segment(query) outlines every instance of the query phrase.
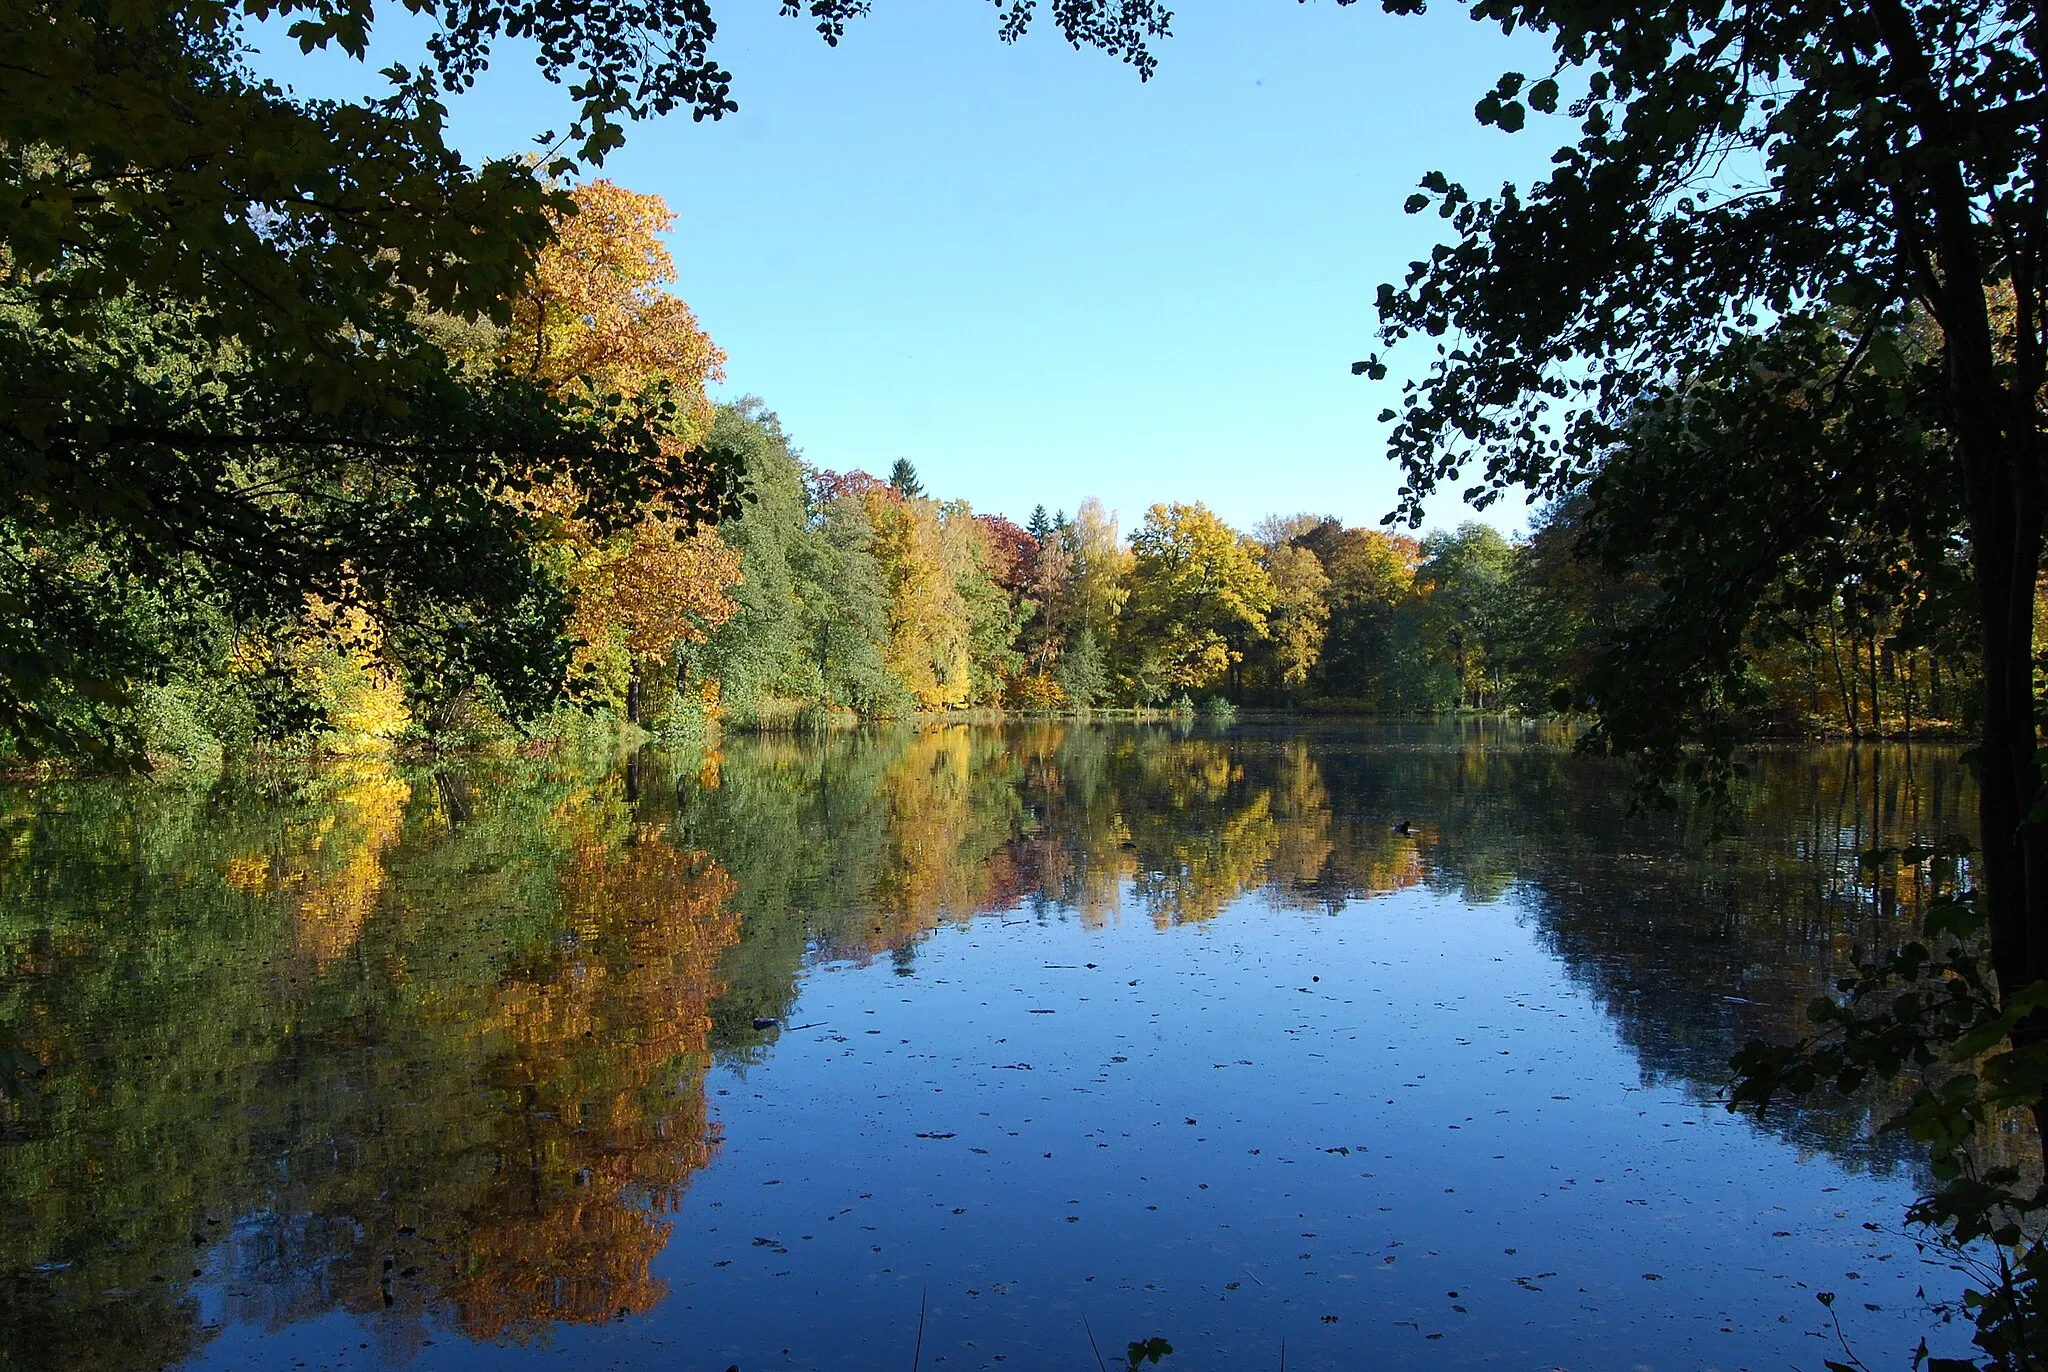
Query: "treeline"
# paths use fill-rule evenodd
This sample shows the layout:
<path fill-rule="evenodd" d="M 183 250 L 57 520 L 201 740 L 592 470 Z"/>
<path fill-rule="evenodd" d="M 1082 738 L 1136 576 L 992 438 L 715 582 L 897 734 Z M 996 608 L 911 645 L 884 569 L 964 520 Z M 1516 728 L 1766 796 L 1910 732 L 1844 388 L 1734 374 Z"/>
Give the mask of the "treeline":
<path fill-rule="evenodd" d="M 1099 501 L 1018 523 L 927 494 L 912 466 L 900 461 L 888 480 L 806 466 L 773 415 L 751 401 L 718 412 L 715 440 L 742 463 L 753 499 L 717 536 L 732 552 L 731 615 L 636 674 L 682 696 L 622 691 L 610 702 L 658 720 L 707 711 L 739 723 L 767 723 L 831 709 L 872 716 L 982 708 L 1016 712 L 1256 707 L 1416 716 L 1458 710 L 1564 713 L 1599 708 L 1603 688 L 1652 634 L 1672 601 L 1655 556 L 1614 535 L 1615 504 L 1578 496 L 1553 504 L 1519 542 L 1480 522 L 1419 538 L 1310 515 L 1274 516 L 1241 533 L 1200 504 L 1155 504 L 1127 539 Z M 1966 580 L 1960 559 L 1879 562 L 1874 574 L 1802 576 L 1792 568 L 1746 629 L 1742 669 L 1717 699 L 1748 733 L 1888 735 L 1959 723 L 1975 702 Z"/>
<path fill-rule="evenodd" d="M 710 402 L 725 358 L 670 288 L 677 273 L 659 238 L 674 218 L 662 200 L 596 180 L 560 194 L 548 239 L 499 322 L 413 307 L 401 330 L 441 379 L 380 403 L 373 433 L 239 434 L 204 466 L 147 465 L 158 444 L 139 439 L 122 488 L 87 493 L 83 467 L 0 517 L 1 714 L 14 748 L 193 760 L 274 748 L 380 749 L 405 740 L 447 747 L 561 731 L 569 713 L 606 713 L 680 736 L 715 720 L 742 726 L 933 713 L 1272 708 L 1410 716 L 1450 711 L 1589 712 L 1629 747 L 1683 732 L 1889 734 L 1963 721 L 1975 699 L 1972 598 L 1952 518 L 1843 530 L 1840 556 L 1802 562 L 1763 552 L 1746 564 L 1702 555 L 1691 544 L 1728 536 L 1713 511 L 1688 507 L 1684 450 L 1652 407 L 1583 482 L 1563 488 L 1519 543 L 1478 522 L 1420 538 L 1311 515 L 1274 516 L 1240 532 L 1199 503 L 1157 503 L 1127 536 L 1097 500 L 1019 523 L 928 492 L 907 460 L 885 478 L 809 465 L 761 401 Z M 97 347 L 160 352 L 149 383 L 193 425 L 216 424 L 223 388 L 265 389 L 238 354 L 169 349 L 162 321 L 114 309 L 101 318 Z M 177 478 L 166 492 L 134 483 L 143 470 Z"/>

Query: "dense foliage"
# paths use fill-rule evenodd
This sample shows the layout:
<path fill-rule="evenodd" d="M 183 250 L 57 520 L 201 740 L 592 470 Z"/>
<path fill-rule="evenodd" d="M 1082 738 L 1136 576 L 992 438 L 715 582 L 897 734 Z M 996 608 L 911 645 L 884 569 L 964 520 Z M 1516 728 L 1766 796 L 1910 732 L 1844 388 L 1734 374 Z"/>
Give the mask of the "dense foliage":
<path fill-rule="evenodd" d="M 659 673 L 736 723 L 791 721 L 831 709 L 873 716 L 966 709 L 1064 712 L 1108 708 L 1190 708 L 1209 699 L 1241 706 L 1413 716 L 1461 709 L 1546 714 L 1597 706 L 1606 724 L 1627 704 L 1627 672 L 1677 615 L 1670 562 L 1658 545 L 1660 435 L 1652 431 L 1601 480 L 1548 509 L 1520 542 L 1478 522 L 1419 538 L 1315 516 L 1274 516 L 1243 534 L 1200 504 L 1155 504 L 1127 539 L 1100 503 L 1086 500 L 1074 516 L 1037 509 L 1025 526 L 932 496 L 906 461 L 887 480 L 806 466 L 773 415 L 751 401 L 721 410 L 712 431 L 744 467 L 752 500 L 718 535 L 742 556 L 737 613 L 699 648 L 679 648 Z M 1927 537 L 1904 551 L 1870 533 L 1860 577 L 1832 562 L 1783 568 L 1751 590 L 1748 612 L 1725 626 L 1742 655 L 1741 667 L 1712 705 L 1717 726 L 1746 734 L 1883 736 L 1968 722 L 1974 703 L 1961 552 L 1936 518 Z"/>
<path fill-rule="evenodd" d="M 543 255 L 544 280 L 564 281 L 584 254 L 584 277 L 631 282 L 658 310 L 588 299 L 560 312 L 576 336 L 538 327 L 544 308 L 525 305 L 507 330 L 469 330 L 471 354 L 540 376 L 557 391 L 656 356 L 664 383 L 691 400 L 672 441 L 729 469 L 746 496 L 733 516 L 694 529 L 654 504 L 629 526 L 608 530 L 579 513 L 566 483 L 537 484 L 512 507 L 525 522 L 521 555 L 544 572 L 560 610 L 505 641 L 546 651 L 523 659 L 537 710 L 601 710 L 681 737 L 715 720 L 747 727 L 965 711 L 1193 710 L 1202 704 L 1407 716 L 1462 710 L 1548 714 L 1590 708 L 1610 733 L 1671 700 L 1668 684 L 1644 688 L 1645 663 L 1673 679 L 1710 630 L 1731 640 L 1688 717 L 1695 733 L 1883 736 L 1968 723 L 1975 701 L 1963 553 L 1936 511 L 1902 510 L 1902 535 L 1851 529 L 1853 555 L 1786 564 L 1744 590 L 1741 614 L 1712 617 L 1693 605 L 1702 578 L 1664 546 L 1685 505 L 1670 498 L 1668 433 L 1652 423 L 1585 488 L 1546 510 L 1519 542 L 1477 522 L 1419 538 L 1315 516 L 1274 516 L 1241 533 L 1200 504 L 1155 504 L 1127 539 L 1098 501 L 1019 524 L 931 495 L 906 461 L 887 480 L 808 465 L 772 413 L 754 399 L 715 408 L 702 396 L 720 357 L 673 296 L 646 290 L 671 269 L 650 236 L 629 272 L 607 261 L 628 223 L 663 223 L 660 204 L 598 181 L 576 197 L 608 208 L 602 234 L 567 233 Z M 404 736 L 442 744 L 508 733 L 518 721 L 502 688 L 448 676 L 411 648 L 413 629 L 354 602 L 308 598 L 295 612 L 248 616 L 231 597 L 132 598 L 109 582 L 92 604 L 156 637 L 164 669 L 115 720 L 131 726 L 157 757 L 194 760 L 261 747 L 381 748 Z M 574 350 L 580 369 L 550 380 L 536 360 Z M 1676 750 L 1687 735 L 1665 728 L 1659 743 Z"/>

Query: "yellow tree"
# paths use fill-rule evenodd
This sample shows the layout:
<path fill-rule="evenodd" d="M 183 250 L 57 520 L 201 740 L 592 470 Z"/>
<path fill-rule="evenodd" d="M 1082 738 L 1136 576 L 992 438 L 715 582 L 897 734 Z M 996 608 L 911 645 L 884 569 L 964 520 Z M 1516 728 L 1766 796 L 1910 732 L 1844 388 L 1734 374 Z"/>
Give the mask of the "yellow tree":
<path fill-rule="evenodd" d="M 687 304 L 668 289 L 677 281 L 677 267 L 659 237 L 673 227 L 676 216 L 660 196 L 629 191 L 605 179 L 579 186 L 571 193 L 577 212 L 555 222 L 556 238 L 539 256 L 529 288 L 518 300 L 502 349 L 507 362 L 561 390 L 576 387 L 631 396 L 656 383 L 669 386 L 683 405 L 685 439 L 705 433 L 712 415 L 706 387 L 723 376 L 724 355 L 701 328 Z"/>
<path fill-rule="evenodd" d="M 1070 569 L 1073 615 L 1077 627 L 1091 630 L 1099 643 L 1108 643 L 1114 638 L 1117 624 L 1130 594 L 1129 580 L 1133 557 L 1120 538 L 1116 513 L 1106 510 L 1099 500 L 1091 497 L 1081 503 L 1069 531 L 1072 560 Z"/>
<path fill-rule="evenodd" d="M 949 557 L 939 502 L 920 497 L 902 497 L 884 487 L 865 491 L 860 496 L 874 530 L 874 552 L 889 589 L 887 667 L 902 680 L 922 709 L 949 709 L 969 704 L 973 688 L 970 653 L 971 624 L 952 566 L 958 557 Z"/>
<path fill-rule="evenodd" d="M 1327 596 L 1330 580 L 1314 553 L 1290 541 L 1262 551 L 1262 561 L 1273 587 L 1273 608 L 1270 618 L 1271 662 L 1277 686 L 1290 693 L 1301 688 L 1319 659 L 1330 618 Z"/>
<path fill-rule="evenodd" d="M 1203 504 L 1152 505 L 1141 528 L 1130 538 L 1134 557 L 1125 625 L 1129 653 L 1151 659 L 1166 690 L 1191 691 L 1211 686 L 1240 667 L 1247 644 L 1265 635 L 1274 597 L 1273 583 L 1249 544 Z"/>
<path fill-rule="evenodd" d="M 662 199 L 598 179 L 573 191 L 576 212 L 556 223 L 557 237 L 540 255 L 529 289 L 518 301 L 501 349 L 507 362 L 561 391 L 638 396 L 664 388 L 677 409 L 663 446 L 663 458 L 678 456 L 708 435 L 712 413 L 707 387 L 722 376 L 724 355 L 702 330 L 688 306 L 670 290 L 677 278 L 675 263 L 660 239 L 676 218 Z M 560 515 L 561 540 L 576 610 L 571 626 L 580 643 L 575 669 L 587 692 L 599 699 L 623 699 L 629 719 L 638 717 L 638 685 L 644 669 L 684 644 L 700 642 L 736 611 L 730 592 L 739 580 L 739 555 L 708 530 L 683 526 L 668 509 L 656 508 L 634 529 L 600 540 L 571 517 L 574 493 L 549 487 L 535 498 Z"/>

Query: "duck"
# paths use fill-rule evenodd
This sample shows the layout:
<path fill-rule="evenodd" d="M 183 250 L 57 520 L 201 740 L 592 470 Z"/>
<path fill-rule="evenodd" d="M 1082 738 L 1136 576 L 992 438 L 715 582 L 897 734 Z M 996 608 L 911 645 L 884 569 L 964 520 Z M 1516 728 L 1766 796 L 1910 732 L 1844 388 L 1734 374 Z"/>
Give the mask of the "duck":
<path fill-rule="evenodd" d="M 1404 836 L 1414 836 L 1418 831 L 1414 825 L 1405 819 L 1395 823 L 1392 827 L 1392 832 L 1397 835 Z"/>

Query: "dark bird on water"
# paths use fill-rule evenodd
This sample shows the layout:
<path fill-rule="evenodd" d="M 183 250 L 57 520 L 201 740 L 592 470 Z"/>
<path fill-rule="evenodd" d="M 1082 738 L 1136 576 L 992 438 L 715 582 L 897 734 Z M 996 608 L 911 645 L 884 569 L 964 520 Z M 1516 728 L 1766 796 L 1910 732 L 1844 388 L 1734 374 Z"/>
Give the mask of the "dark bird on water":
<path fill-rule="evenodd" d="M 1408 821 L 1404 819 L 1392 825 L 1392 832 L 1398 835 L 1409 836 L 1417 833 L 1416 828 Z"/>

